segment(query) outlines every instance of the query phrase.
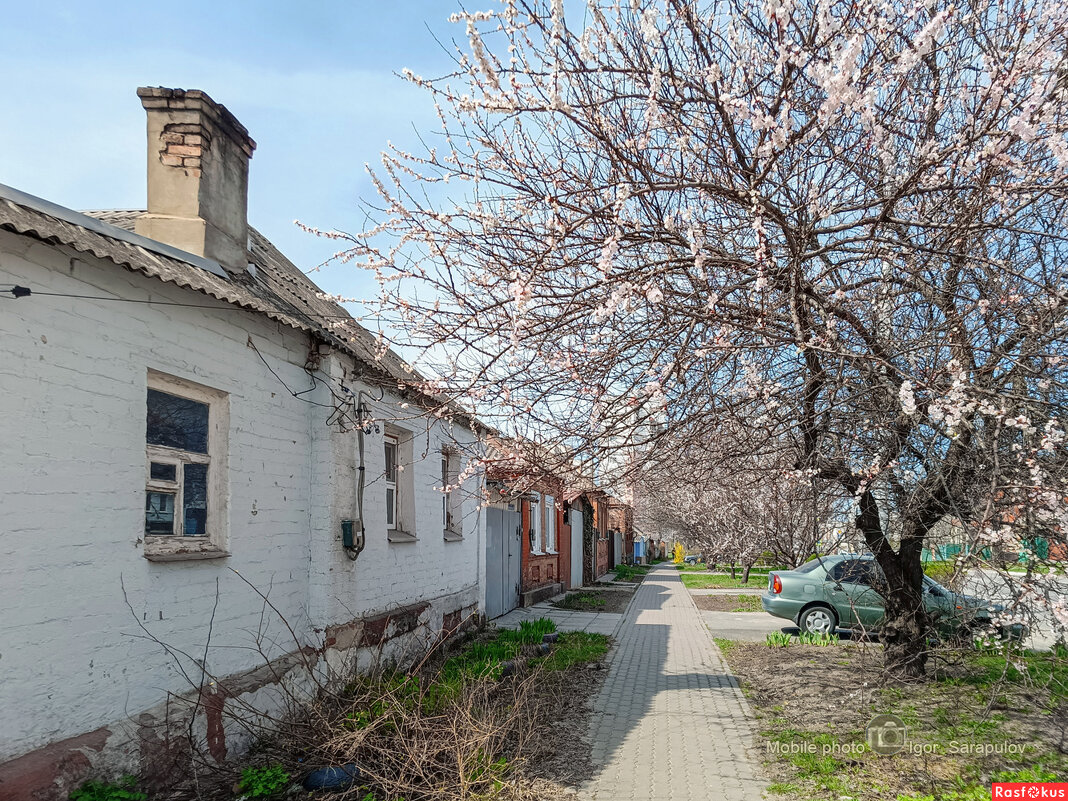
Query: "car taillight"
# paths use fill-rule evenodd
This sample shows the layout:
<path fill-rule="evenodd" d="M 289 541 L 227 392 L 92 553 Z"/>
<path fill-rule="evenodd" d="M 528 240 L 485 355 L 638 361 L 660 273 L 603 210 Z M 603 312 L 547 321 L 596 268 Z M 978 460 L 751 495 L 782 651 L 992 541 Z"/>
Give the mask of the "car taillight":
<path fill-rule="evenodd" d="M 782 582 L 777 574 L 772 574 L 772 582 L 771 589 L 773 593 L 778 594 L 782 593 Z"/>

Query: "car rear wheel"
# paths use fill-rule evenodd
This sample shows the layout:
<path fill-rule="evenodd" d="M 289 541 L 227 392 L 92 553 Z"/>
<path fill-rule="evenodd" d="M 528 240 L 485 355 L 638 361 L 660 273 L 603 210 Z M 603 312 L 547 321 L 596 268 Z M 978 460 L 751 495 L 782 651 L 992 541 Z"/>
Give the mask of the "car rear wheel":
<path fill-rule="evenodd" d="M 837 627 L 834 613 L 830 608 L 823 606 L 813 606 L 803 612 L 799 621 L 799 628 L 804 632 L 816 634 L 833 634 Z"/>

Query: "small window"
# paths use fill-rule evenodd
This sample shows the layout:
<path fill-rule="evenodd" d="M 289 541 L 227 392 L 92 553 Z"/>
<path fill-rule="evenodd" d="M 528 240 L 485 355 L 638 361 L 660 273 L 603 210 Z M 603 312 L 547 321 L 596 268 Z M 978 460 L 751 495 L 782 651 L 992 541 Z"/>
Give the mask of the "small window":
<path fill-rule="evenodd" d="M 386 539 L 392 543 L 412 543 L 416 541 L 417 510 L 416 501 L 420 499 L 416 494 L 414 485 L 416 469 L 423 462 L 417 463 L 413 451 L 413 433 L 389 424 L 384 432 L 383 457 L 383 494 L 379 496 L 385 504 Z M 436 486 L 434 462 L 427 464 L 426 487 Z"/>
<path fill-rule="evenodd" d="M 529 535 L 530 537 L 530 552 L 537 554 L 542 553 L 541 547 L 542 543 L 542 521 L 543 509 L 541 501 L 542 497 L 540 493 L 532 493 L 529 505 L 530 523 Z"/>
<path fill-rule="evenodd" d="M 397 438 L 392 436 L 386 436 L 384 448 L 385 468 L 384 474 L 385 480 L 385 504 L 387 529 L 394 529 L 398 527 L 398 513 L 397 468 L 398 442 Z"/>
<path fill-rule="evenodd" d="M 448 502 L 450 491 L 449 465 L 447 456 L 443 455 L 441 459 L 441 475 L 442 497 L 441 507 L 442 511 L 442 523 L 443 529 L 448 530 L 452 529 L 452 520 Z"/>
<path fill-rule="evenodd" d="M 444 538 L 449 541 L 454 541 L 462 538 L 462 526 L 460 506 L 459 477 L 459 456 L 447 451 L 441 454 L 441 472 L 440 476 L 442 496 L 441 501 L 441 516 Z"/>
<path fill-rule="evenodd" d="M 145 556 L 150 559 L 195 558 L 207 555 L 225 555 L 225 511 L 226 431 L 227 411 L 225 394 L 193 383 L 150 371 L 146 399 L 146 456 L 147 466 L 144 523 Z"/>
<path fill-rule="evenodd" d="M 550 553 L 557 553 L 556 505 L 554 497 L 546 494 L 545 499 L 545 544 L 546 550 Z"/>

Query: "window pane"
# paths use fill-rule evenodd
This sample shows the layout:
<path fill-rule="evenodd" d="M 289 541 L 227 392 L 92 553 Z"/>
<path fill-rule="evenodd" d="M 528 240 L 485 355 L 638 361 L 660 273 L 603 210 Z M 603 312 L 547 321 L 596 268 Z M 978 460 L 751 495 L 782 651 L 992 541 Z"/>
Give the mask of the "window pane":
<path fill-rule="evenodd" d="M 169 447 L 203 454 L 207 454 L 209 406 L 205 404 L 149 388 L 147 402 L 147 433 L 146 437 L 148 444 Z"/>
<path fill-rule="evenodd" d="M 173 535 L 174 529 L 175 494 L 152 491 L 148 491 L 146 495 L 145 528 L 145 535 Z"/>
<path fill-rule="evenodd" d="M 152 462 L 150 466 L 150 476 L 152 480 L 171 481 L 176 481 L 176 474 L 177 466 L 172 464 Z"/>
<path fill-rule="evenodd" d="M 553 496 L 545 496 L 546 516 L 546 538 L 547 550 L 556 551 L 556 515 L 555 500 Z"/>
<path fill-rule="evenodd" d="M 184 535 L 189 536 L 206 536 L 207 490 L 207 477 L 208 465 L 188 463 L 184 465 L 183 504 L 183 515 Z"/>
<path fill-rule="evenodd" d="M 385 444 L 385 477 L 388 482 L 396 482 L 396 453 L 397 447 L 395 443 L 387 441 Z"/>
<path fill-rule="evenodd" d="M 391 487 L 386 487 L 386 514 L 387 524 L 390 528 L 395 526 L 395 490 Z"/>

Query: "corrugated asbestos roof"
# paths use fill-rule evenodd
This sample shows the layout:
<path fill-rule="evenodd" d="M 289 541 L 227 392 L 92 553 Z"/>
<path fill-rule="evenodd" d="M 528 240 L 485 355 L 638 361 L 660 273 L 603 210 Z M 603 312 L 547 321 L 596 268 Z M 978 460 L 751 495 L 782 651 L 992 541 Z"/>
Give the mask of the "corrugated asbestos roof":
<path fill-rule="evenodd" d="M 406 383 L 421 379 L 393 350 L 380 351 L 375 336 L 352 318 L 341 305 L 326 297 L 323 291 L 261 234 L 250 226 L 249 263 L 255 265 L 255 274 L 229 275 L 216 263 L 133 233 L 135 221 L 144 212 L 131 210 L 75 212 L 0 184 L 0 228 L 68 247 L 114 263 L 125 268 L 263 314 L 296 329 L 306 331 L 343 350 L 377 372 Z"/>

